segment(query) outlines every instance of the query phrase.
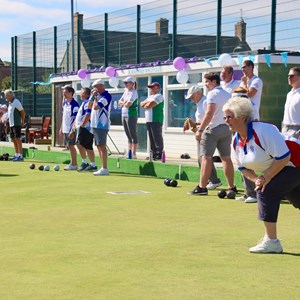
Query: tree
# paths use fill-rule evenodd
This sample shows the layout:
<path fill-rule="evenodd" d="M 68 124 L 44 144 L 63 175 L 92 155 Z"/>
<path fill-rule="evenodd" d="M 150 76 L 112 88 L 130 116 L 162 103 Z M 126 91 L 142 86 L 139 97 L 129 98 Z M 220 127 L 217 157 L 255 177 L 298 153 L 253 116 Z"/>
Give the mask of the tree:
<path fill-rule="evenodd" d="M 11 89 L 12 87 L 12 78 L 11 76 L 7 76 L 2 79 L 1 90 Z"/>

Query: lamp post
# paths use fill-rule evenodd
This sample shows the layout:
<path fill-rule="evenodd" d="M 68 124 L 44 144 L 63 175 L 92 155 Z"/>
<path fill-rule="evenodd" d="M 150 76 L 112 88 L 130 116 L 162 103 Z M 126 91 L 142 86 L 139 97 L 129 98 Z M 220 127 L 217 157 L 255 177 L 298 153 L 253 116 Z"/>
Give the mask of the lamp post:
<path fill-rule="evenodd" d="M 73 0 L 71 0 L 71 35 L 72 51 L 72 71 L 75 71 L 75 52 L 74 35 L 74 4 Z"/>

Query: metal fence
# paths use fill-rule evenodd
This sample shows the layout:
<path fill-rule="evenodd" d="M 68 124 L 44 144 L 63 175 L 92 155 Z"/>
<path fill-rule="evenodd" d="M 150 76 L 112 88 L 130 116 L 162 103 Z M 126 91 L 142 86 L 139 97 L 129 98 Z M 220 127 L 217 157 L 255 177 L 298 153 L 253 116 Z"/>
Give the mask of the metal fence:
<path fill-rule="evenodd" d="M 88 18 L 78 14 L 74 21 L 73 31 L 70 23 L 23 35 L 12 38 L 12 69 L 13 89 L 32 96 L 22 98 L 28 113 L 34 115 L 51 113 L 51 91 L 49 83 L 49 75 L 55 73 L 76 72 L 79 68 L 91 69 L 105 67 L 109 65 L 128 67 L 133 64 L 146 65 L 152 62 L 171 61 L 177 56 L 181 56 L 187 59 L 192 58 L 207 57 L 223 53 L 242 53 L 264 49 L 274 52 L 283 51 L 296 52 L 300 47 L 300 26 L 298 20 L 298 16 L 300 12 L 300 0 L 294 0 L 206 0 L 199 1 L 191 0 L 160 0 L 110 13 Z M 38 96 L 43 94 L 49 96 L 48 102 Z"/>

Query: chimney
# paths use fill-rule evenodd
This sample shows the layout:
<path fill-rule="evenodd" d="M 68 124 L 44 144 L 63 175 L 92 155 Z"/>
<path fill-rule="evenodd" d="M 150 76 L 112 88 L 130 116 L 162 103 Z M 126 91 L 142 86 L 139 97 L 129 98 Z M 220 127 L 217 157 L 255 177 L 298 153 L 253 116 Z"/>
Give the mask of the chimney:
<path fill-rule="evenodd" d="M 235 36 L 239 38 L 241 42 L 246 42 L 246 24 L 243 19 L 242 16 L 240 20 L 240 21 L 235 24 Z"/>
<path fill-rule="evenodd" d="M 159 18 L 161 19 L 156 20 L 156 32 L 160 37 L 164 38 L 168 38 L 168 27 L 169 23 L 168 19 L 164 18 Z"/>
<path fill-rule="evenodd" d="M 82 33 L 83 29 L 83 14 L 79 14 L 77 11 L 74 15 L 74 35 L 77 35 L 78 34 L 78 30 L 79 28 L 79 33 Z"/>

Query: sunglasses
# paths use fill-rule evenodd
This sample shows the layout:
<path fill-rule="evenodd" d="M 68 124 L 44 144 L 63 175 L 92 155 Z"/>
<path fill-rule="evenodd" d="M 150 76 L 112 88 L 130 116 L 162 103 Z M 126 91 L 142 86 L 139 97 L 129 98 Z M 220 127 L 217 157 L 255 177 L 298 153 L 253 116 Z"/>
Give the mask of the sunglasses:
<path fill-rule="evenodd" d="M 248 67 L 246 66 L 242 66 L 241 69 L 246 69 Z"/>
<path fill-rule="evenodd" d="M 290 74 L 286 77 L 291 78 L 292 78 L 296 76 L 300 76 L 295 74 Z"/>

